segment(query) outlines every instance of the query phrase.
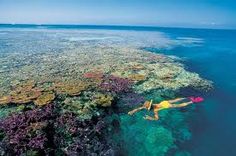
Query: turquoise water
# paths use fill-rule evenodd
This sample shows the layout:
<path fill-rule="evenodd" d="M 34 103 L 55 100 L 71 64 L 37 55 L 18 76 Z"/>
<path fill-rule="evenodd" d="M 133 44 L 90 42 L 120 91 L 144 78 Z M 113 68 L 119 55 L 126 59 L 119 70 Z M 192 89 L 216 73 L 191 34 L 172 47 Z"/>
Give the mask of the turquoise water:
<path fill-rule="evenodd" d="M 20 52 L 30 58 L 30 51 L 35 54 L 51 53 L 60 52 L 65 49 L 68 49 L 66 41 L 70 41 L 79 45 L 85 40 L 92 44 L 96 43 L 108 45 L 115 43 L 120 46 L 128 44 L 154 53 L 160 53 L 177 56 L 183 58 L 182 63 L 185 64 L 188 70 L 198 73 L 204 78 L 213 81 L 214 89 L 209 92 L 201 95 L 206 99 L 204 103 L 199 104 L 193 111 L 187 108 L 187 112 L 192 111 L 187 123 L 190 128 L 191 134 L 191 139 L 179 145 L 178 151 L 186 151 L 194 156 L 207 156 L 211 155 L 218 156 L 224 156 L 222 155 L 232 156 L 236 155 L 236 125 L 235 121 L 236 113 L 236 75 L 235 71 L 236 67 L 236 31 L 232 30 L 185 29 L 142 27 L 84 26 L 48 26 L 20 25 L 22 26 L 0 25 L 0 41 L 1 45 L 0 53 L 2 57 L 13 51 L 17 52 L 16 57 Z M 155 132 L 157 124 L 153 122 L 149 124 L 138 115 L 135 119 L 128 119 L 126 115 L 120 117 L 129 122 L 124 122 L 124 127 L 131 125 L 134 121 L 133 127 L 126 130 L 127 134 L 121 134 L 125 137 L 127 137 L 126 144 L 133 144 L 135 148 L 129 148 L 131 156 L 137 152 L 141 155 L 147 154 L 141 150 L 140 143 L 135 147 L 135 143 L 131 137 L 136 137 L 145 138 L 138 135 L 142 129 L 136 129 L 141 127 L 144 129 L 150 126 L 147 131 L 151 138 Z M 50 40 L 43 42 L 42 41 L 49 36 Z M 167 139 L 170 132 L 166 131 Z M 169 155 L 173 155 L 174 152 L 169 152 Z M 171 144 L 171 140 L 165 144 Z M 33 45 L 41 45 L 38 47 L 32 46 Z M 27 47 L 22 46 L 24 42 Z M 146 140 L 139 140 L 141 143 Z M 151 146 L 147 148 L 155 149 Z M 171 119 L 174 123 L 175 118 Z M 165 111 L 162 115 L 165 116 Z M 29 45 L 31 45 L 29 52 Z M 129 134 L 135 134 L 132 136 Z"/>

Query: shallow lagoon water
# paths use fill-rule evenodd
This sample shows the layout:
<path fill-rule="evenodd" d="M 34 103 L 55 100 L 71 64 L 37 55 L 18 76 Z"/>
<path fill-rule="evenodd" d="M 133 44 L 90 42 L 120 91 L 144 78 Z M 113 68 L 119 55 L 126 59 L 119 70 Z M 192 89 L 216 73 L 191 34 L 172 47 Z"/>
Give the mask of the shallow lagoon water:
<path fill-rule="evenodd" d="M 198 91 L 186 90 L 181 91 L 172 90 L 171 87 L 166 90 L 156 89 L 143 93 L 141 88 L 136 88 L 146 100 L 154 99 L 156 103 L 166 98 L 173 98 L 180 95 L 187 96 L 192 93 L 196 93 L 205 97 L 206 101 L 196 106 L 192 106 L 178 110 L 163 111 L 160 114 L 161 119 L 157 122 L 143 120 L 142 116 L 148 112 L 141 112 L 136 115 L 131 117 L 126 114 L 127 111 L 139 105 L 138 104 L 125 106 L 123 101 L 119 102 L 110 114 L 106 117 L 108 121 L 112 121 L 111 129 L 116 129 L 114 134 L 106 137 L 112 137 L 118 145 L 113 145 L 119 148 L 116 154 L 129 155 L 229 155 L 235 155 L 234 144 L 235 146 L 235 125 L 233 120 L 235 108 L 234 102 L 235 98 L 233 94 L 235 90 L 235 74 L 232 72 L 235 67 L 234 61 L 235 37 L 234 38 L 235 31 L 213 30 L 175 29 L 161 28 L 157 29 L 149 28 L 125 28 L 93 28 L 65 28 L 47 27 L 13 28 L 6 27 L 1 29 L 0 37 L 1 41 L 1 58 L 8 57 L 13 61 L 8 63 L 7 60 L 1 59 L 1 73 L 7 72 L 5 71 L 13 68 L 13 72 L 1 78 L 1 82 L 5 82 L 0 87 L 10 85 L 6 82 L 12 82 L 11 78 L 20 79 L 28 79 L 30 76 L 38 80 L 46 77 L 42 73 L 56 74 L 60 79 L 60 74 L 64 75 L 65 70 L 69 76 L 73 72 L 73 68 L 80 71 L 80 67 L 72 65 L 78 58 L 72 59 L 70 54 L 77 55 L 73 48 L 97 46 L 107 47 L 114 46 L 118 51 L 123 48 L 131 48 L 120 54 L 123 55 L 134 49 L 140 50 L 144 53 L 152 52 L 153 53 L 164 54 L 178 62 L 181 62 L 180 67 L 183 63 L 186 69 L 192 72 L 199 73 L 201 77 L 205 78 L 214 82 L 214 89 L 207 92 L 203 90 Z M 66 64 L 56 68 L 53 64 L 58 62 L 58 59 Z M 32 73 L 23 75 L 21 71 L 32 71 Z M 118 72 L 113 72 L 113 74 L 121 74 Z M 14 82 L 14 84 L 19 84 L 19 82 Z M 49 67 L 54 70 L 48 70 Z M 48 63 L 52 60 L 52 64 Z M 224 64 L 228 64 L 227 68 Z M 72 69 L 64 69 L 69 67 Z M 18 71 L 14 70 L 22 69 Z"/>

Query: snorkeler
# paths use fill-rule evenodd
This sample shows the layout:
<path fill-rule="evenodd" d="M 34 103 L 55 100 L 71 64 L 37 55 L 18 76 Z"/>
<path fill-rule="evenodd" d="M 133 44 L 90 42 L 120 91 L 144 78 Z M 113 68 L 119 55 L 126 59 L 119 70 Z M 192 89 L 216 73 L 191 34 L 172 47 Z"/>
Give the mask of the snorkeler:
<path fill-rule="evenodd" d="M 144 119 L 149 120 L 159 120 L 158 111 L 165 109 L 173 108 L 177 108 L 184 107 L 191 104 L 201 102 L 204 100 L 202 97 L 190 97 L 188 98 L 175 98 L 177 99 L 163 101 L 157 104 L 152 104 L 152 99 L 151 101 L 147 101 L 143 104 L 144 105 L 133 110 L 128 112 L 129 115 L 132 115 L 137 112 L 143 109 L 147 109 L 149 111 L 151 108 L 152 106 L 154 113 L 154 117 L 152 117 L 148 115 L 145 116 Z M 189 99 L 190 101 L 179 104 L 176 104 L 176 102 L 179 102 L 186 99 Z"/>

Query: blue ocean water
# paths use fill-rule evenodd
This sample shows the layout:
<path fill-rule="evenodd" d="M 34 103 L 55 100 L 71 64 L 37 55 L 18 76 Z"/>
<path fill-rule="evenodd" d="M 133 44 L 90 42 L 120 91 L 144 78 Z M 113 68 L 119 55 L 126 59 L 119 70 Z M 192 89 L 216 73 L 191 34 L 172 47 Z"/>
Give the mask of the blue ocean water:
<path fill-rule="evenodd" d="M 236 75 L 235 71 L 236 67 L 236 30 L 229 30 L 185 29 L 171 29 L 163 31 L 173 38 L 188 37 L 202 39 L 203 42 L 197 46 L 192 47 L 184 46 L 178 46 L 168 50 L 164 49 L 160 50 L 166 54 L 175 55 L 186 58 L 186 63 L 189 69 L 198 73 L 204 77 L 213 81 L 214 83 L 214 89 L 210 94 L 206 96 L 206 102 L 198 109 L 199 113 L 194 118 L 192 123 L 193 139 L 189 146 L 193 155 L 197 156 L 201 155 L 206 156 L 212 155 L 217 156 L 224 156 L 222 155 L 232 156 L 236 155 L 236 151 L 235 147 L 236 143 L 236 124 L 235 120 L 236 114 L 236 98 L 235 94 L 236 90 Z M 152 52 L 158 49 L 150 49 Z"/>
<path fill-rule="evenodd" d="M 0 28 L 2 32 L 16 30 L 69 30 L 97 30 L 105 32 L 122 33 L 126 34 L 132 32 L 136 32 L 142 36 L 147 36 L 151 38 L 141 38 L 140 42 L 146 42 L 142 48 L 155 53 L 161 53 L 178 56 L 184 58 L 184 62 L 189 70 L 199 73 L 202 77 L 214 82 L 214 89 L 205 95 L 205 102 L 201 104 L 197 108 L 197 112 L 191 120 L 192 139 L 181 147 L 185 150 L 189 151 L 192 155 L 197 156 L 201 155 L 206 156 L 212 155 L 217 156 L 236 156 L 236 147 L 236 124 L 235 120 L 236 114 L 236 98 L 235 94 L 236 90 L 236 75 L 235 71 L 236 67 L 236 30 L 220 30 L 198 29 L 163 28 L 147 27 L 132 27 L 110 26 L 53 26 L 17 25 L 13 26 L 9 25 L 1 25 Z M 8 43 L 1 46 L 1 52 L 7 51 Z M 156 36 L 157 31 L 166 37 L 160 41 L 160 36 Z M 81 40 L 81 38 L 70 38 L 72 41 Z M 21 37 L 25 37 L 28 35 L 33 35 L 28 32 Z M 89 39 L 94 40 L 99 38 L 92 37 Z M 5 43 L 2 38 L 1 43 Z M 121 42 L 118 38 L 116 42 Z M 53 42 L 54 46 L 56 47 L 56 43 Z M 41 48 L 49 48 L 44 46 Z M 163 43 L 160 46 L 159 42 Z M 20 41 L 22 38 L 18 37 Z"/>

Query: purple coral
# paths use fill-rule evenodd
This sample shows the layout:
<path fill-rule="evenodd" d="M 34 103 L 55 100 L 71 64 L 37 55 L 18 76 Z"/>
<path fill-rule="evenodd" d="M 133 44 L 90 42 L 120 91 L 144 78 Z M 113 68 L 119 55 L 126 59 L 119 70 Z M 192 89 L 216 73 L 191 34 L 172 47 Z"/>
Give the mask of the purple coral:
<path fill-rule="evenodd" d="M 105 137 L 102 136 L 105 129 L 105 122 L 101 119 L 97 118 L 93 120 L 89 120 L 83 121 L 78 120 L 73 114 L 69 113 L 64 113 L 61 117 L 57 118 L 55 125 L 56 135 L 54 138 L 55 144 L 58 145 L 58 149 L 59 149 L 63 150 L 59 152 L 66 154 L 67 155 L 91 155 L 96 154 L 96 155 L 107 152 L 110 148 L 110 147 L 107 142 Z"/>
<path fill-rule="evenodd" d="M 50 104 L 47 106 L 24 111 L 25 112 L 15 113 L 5 118 L 0 120 L 0 150 L 4 152 L 5 155 L 26 155 L 31 152 L 40 155 L 104 155 L 113 151 L 112 146 L 107 137 L 109 132 L 108 131 L 108 125 L 102 116 L 96 117 L 95 116 L 90 120 L 85 120 L 81 121 L 75 114 L 71 113 L 60 113 L 60 106 L 55 107 Z"/>
<path fill-rule="evenodd" d="M 112 75 L 108 75 L 110 76 L 105 77 L 103 81 L 100 85 L 101 90 L 115 93 L 129 92 L 131 89 L 132 81 L 129 80 L 129 79 L 117 77 Z"/>
<path fill-rule="evenodd" d="M 38 108 L 33 110 L 29 110 L 25 112 L 16 114 L 13 114 L 6 118 L 1 120 L 0 123 L 0 129 L 5 135 L 5 136 L 2 141 L 6 149 L 5 148 L 6 153 L 17 155 L 20 155 L 26 152 L 30 149 L 33 150 L 46 150 L 46 141 L 47 143 L 46 133 L 44 130 L 45 126 L 46 128 L 47 123 L 53 116 L 53 106 L 49 105 L 43 108 Z"/>
<path fill-rule="evenodd" d="M 28 146 L 33 149 L 42 149 L 43 150 L 45 143 L 47 140 L 46 136 L 44 135 L 39 135 L 33 138 L 29 141 Z"/>

